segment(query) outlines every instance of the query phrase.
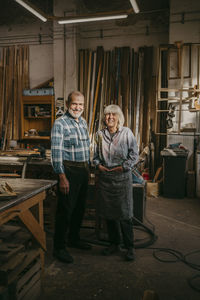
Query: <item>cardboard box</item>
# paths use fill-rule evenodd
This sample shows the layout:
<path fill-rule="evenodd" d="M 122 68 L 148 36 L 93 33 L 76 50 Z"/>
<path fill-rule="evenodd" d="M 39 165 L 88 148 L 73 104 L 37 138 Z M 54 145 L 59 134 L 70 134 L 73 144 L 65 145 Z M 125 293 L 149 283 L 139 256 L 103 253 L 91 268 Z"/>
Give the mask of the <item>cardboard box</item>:
<path fill-rule="evenodd" d="M 148 181 L 147 184 L 147 196 L 152 197 L 158 197 L 159 195 L 159 182 L 154 182 Z"/>

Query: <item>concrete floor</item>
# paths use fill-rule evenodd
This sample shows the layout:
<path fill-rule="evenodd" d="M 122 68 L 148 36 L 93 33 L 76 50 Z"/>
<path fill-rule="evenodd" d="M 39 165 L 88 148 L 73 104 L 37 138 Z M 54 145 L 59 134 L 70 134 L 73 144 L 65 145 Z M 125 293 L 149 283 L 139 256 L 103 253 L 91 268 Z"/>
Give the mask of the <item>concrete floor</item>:
<path fill-rule="evenodd" d="M 76 249 L 69 249 L 75 260 L 74 264 L 64 264 L 54 259 L 51 254 L 52 250 L 52 236 L 47 233 L 47 238 L 48 250 L 46 254 L 46 260 L 45 273 L 42 282 L 43 290 L 41 299 L 74 300 L 88 300 L 92 299 L 99 300 L 142 300 L 143 296 L 145 290 L 152 290 L 156 292 L 160 300 L 200 300 L 200 293 L 190 287 L 187 280 L 200 272 L 179 261 L 171 263 L 165 263 L 155 259 L 153 255 L 154 250 L 149 248 L 170 248 L 179 251 L 184 255 L 199 249 L 199 252 L 188 257 L 190 262 L 200 265 L 200 199 L 169 199 L 160 197 L 158 198 L 147 198 L 146 209 L 146 215 L 148 220 L 155 225 L 155 232 L 158 238 L 154 244 L 147 248 L 136 249 L 136 260 L 133 262 L 127 262 L 123 260 L 122 252 L 116 255 L 109 257 L 105 257 L 100 254 L 104 246 L 94 244 L 92 251 L 83 251 Z M 95 240 L 95 235 L 93 229 L 86 230 L 82 228 L 82 237 Z M 135 239 L 137 240 L 148 236 L 142 231 L 135 228 Z M 168 254 L 164 253 L 160 253 L 160 258 L 168 260 L 174 260 L 175 258 Z M 200 290 L 200 278 L 195 283 Z M 151 225 L 145 220 L 145 224 L 151 228 Z"/>

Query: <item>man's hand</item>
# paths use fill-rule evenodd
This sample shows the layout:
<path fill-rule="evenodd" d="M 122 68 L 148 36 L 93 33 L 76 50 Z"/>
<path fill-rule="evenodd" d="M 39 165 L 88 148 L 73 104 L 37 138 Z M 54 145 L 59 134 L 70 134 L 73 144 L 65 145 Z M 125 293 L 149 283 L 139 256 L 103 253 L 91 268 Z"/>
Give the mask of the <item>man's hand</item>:
<path fill-rule="evenodd" d="M 59 180 L 60 178 L 59 184 L 59 188 L 61 193 L 64 194 L 68 194 L 69 192 L 69 182 L 66 177 L 64 173 L 63 174 L 59 174 Z"/>

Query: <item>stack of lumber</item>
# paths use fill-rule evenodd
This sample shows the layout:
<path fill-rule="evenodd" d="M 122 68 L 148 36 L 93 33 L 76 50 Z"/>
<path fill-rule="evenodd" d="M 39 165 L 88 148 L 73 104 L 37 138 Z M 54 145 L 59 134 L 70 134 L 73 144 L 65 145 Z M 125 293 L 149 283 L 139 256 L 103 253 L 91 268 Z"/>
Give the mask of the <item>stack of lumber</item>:
<path fill-rule="evenodd" d="M 7 224 L 1 226 L 0 231 L 1 248 L 0 249 L 0 299 L 38 299 L 41 291 L 41 267 L 40 254 L 38 249 L 32 247 L 31 236 L 26 230 L 15 224 Z"/>
<path fill-rule="evenodd" d="M 29 87 L 29 50 L 28 46 L 12 46 L 8 47 L 1 48 L 0 71 L 0 133 L 1 147 L 4 151 L 7 148 L 11 139 L 15 140 L 19 139 L 20 127 L 20 99 L 22 94 L 22 90 Z"/>
<path fill-rule="evenodd" d="M 152 75 L 153 47 L 148 47 L 140 48 L 137 53 L 129 47 L 115 48 L 111 51 L 104 51 L 103 47 L 97 47 L 96 51 L 85 49 L 79 49 L 79 90 L 84 94 L 86 101 L 84 117 L 88 123 L 90 136 L 92 141 L 96 131 L 102 128 L 101 120 L 103 115 L 103 111 L 106 106 L 112 104 L 116 104 L 120 106 L 124 114 L 125 120 L 125 125 L 132 129 L 137 139 L 140 149 L 149 143 L 149 127 L 151 108 L 151 103 L 153 99 L 152 92 Z"/>

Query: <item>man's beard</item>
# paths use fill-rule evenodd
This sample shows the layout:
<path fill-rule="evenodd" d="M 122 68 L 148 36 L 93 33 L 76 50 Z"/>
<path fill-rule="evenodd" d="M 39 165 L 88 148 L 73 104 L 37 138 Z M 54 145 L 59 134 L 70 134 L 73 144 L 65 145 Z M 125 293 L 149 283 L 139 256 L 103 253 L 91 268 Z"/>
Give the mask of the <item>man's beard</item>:
<path fill-rule="evenodd" d="M 82 115 L 83 111 L 84 110 L 79 110 L 79 113 L 74 113 L 74 111 L 73 110 L 69 108 L 68 110 L 70 114 L 73 118 L 78 118 Z M 76 111 L 77 111 L 77 110 L 76 109 Z"/>

